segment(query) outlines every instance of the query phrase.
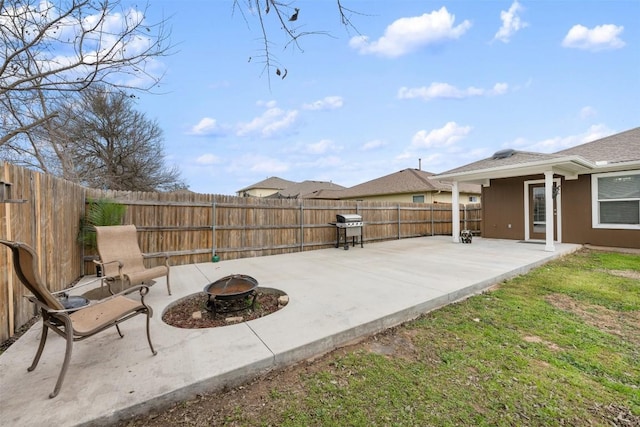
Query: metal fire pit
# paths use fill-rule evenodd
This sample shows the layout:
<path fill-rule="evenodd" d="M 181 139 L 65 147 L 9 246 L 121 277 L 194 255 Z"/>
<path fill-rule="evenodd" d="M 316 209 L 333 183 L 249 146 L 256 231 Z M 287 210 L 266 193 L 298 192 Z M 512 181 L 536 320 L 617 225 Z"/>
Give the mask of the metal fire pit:
<path fill-rule="evenodd" d="M 239 274 L 234 274 L 222 278 L 205 286 L 204 291 L 209 296 L 205 307 L 215 316 L 218 312 L 223 313 L 227 313 L 239 311 L 249 308 L 254 309 L 257 293 L 258 281 L 251 276 Z"/>

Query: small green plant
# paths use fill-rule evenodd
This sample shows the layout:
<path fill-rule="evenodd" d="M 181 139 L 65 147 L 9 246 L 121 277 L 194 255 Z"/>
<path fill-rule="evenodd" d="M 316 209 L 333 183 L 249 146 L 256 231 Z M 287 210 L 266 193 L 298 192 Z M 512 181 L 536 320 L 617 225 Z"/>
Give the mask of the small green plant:
<path fill-rule="evenodd" d="M 93 200 L 89 200 L 85 216 L 81 218 L 79 235 L 77 240 L 88 248 L 92 249 L 96 249 L 96 239 L 95 226 L 121 225 L 123 220 L 126 209 L 125 205 L 116 202 L 108 199 L 97 199 Z"/>

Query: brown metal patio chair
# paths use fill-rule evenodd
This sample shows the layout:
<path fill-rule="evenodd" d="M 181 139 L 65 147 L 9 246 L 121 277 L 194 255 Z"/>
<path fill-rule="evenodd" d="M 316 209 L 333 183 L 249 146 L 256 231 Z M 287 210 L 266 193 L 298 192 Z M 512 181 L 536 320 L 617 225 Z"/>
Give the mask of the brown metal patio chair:
<path fill-rule="evenodd" d="M 165 261 L 163 265 L 150 268 L 145 267 L 143 260 L 149 257 L 141 252 L 137 238 L 137 230 L 135 225 L 120 225 L 116 226 L 95 226 L 97 247 L 100 260 L 94 262 L 102 267 L 103 280 L 107 282 L 111 292 L 111 284 L 119 279 L 123 287 L 148 283 L 155 278 L 166 276 L 168 294 L 171 295 L 170 285 L 168 255 L 164 254 L 154 255 L 164 257 Z"/>
<path fill-rule="evenodd" d="M 49 328 L 66 340 L 66 349 L 63 363 L 54 390 L 48 397 L 53 398 L 59 393 L 69 365 L 72 352 L 73 343 L 87 338 L 107 329 L 115 326 L 119 335 L 123 337 L 119 327 L 120 323 L 140 314 L 146 314 L 146 327 L 147 339 L 153 355 L 157 354 L 152 345 L 149 328 L 149 321 L 152 314 L 152 309 L 144 303 L 144 297 L 149 289 L 146 285 L 130 288 L 123 292 L 79 308 L 65 309 L 61 299 L 49 291 L 40 278 L 38 266 L 38 259 L 33 249 L 25 243 L 9 241 L 0 239 L 0 243 L 10 248 L 13 255 L 13 263 L 16 275 L 33 295 L 26 297 L 39 308 L 42 316 L 43 327 L 39 346 L 33 361 L 27 371 L 33 371 L 36 367 L 42 354 L 46 341 Z M 134 300 L 125 296 L 139 290 L 139 299 Z"/>

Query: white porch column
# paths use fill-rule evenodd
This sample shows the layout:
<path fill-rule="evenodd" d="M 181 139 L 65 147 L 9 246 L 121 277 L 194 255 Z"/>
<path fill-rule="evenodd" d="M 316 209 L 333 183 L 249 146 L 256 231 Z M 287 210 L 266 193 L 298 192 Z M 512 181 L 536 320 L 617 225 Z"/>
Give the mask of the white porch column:
<path fill-rule="evenodd" d="M 458 182 L 454 181 L 452 184 L 452 239 L 454 243 L 459 243 L 460 231 L 460 216 L 459 197 L 459 193 Z"/>
<path fill-rule="evenodd" d="M 545 227 L 546 231 L 545 242 L 545 251 L 553 252 L 555 251 L 554 242 L 554 214 L 553 191 L 553 171 L 544 171 L 545 179 Z"/>

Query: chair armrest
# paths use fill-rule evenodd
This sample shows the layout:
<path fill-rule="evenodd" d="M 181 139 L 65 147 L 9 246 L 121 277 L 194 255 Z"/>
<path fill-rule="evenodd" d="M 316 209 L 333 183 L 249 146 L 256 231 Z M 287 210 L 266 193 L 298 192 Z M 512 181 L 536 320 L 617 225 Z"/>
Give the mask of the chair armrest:
<path fill-rule="evenodd" d="M 164 264 L 168 269 L 170 266 L 169 261 L 169 257 L 168 253 L 143 253 L 142 255 L 144 259 L 155 258 L 164 258 Z"/>
<path fill-rule="evenodd" d="M 45 304 L 38 300 L 35 296 L 31 295 L 25 295 L 24 297 L 28 299 L 29 301 L 33 303 L 39 308 L 45 311 L 50 314 L 66 314 L 70 312 L 78 311 L 78 308 L 61 309 L 54 309 Z"/>
<path fill-rule="evenodd" d="M 146 285 L 137 285 L 129 288 L 119 293 L 112 296 L 111 298 L 122 295 L 127 295 L 134 292 L 139 291 L 139 292 L 142 298 L 145 295 L 149 292 L 149 287 Z"/>
<path fill-rule="evenodd" d="M 84 307 L 64 309 L 54 309 L 38 300 L 34 295 L 25 295 L 24 297 L 41 309 L 47 312 L 48 314 L 61 315 L 65 316 L 72 312 L 75 312 L 83 309 Z M 116 294 L 114 294 L 108 297 L 89 304 L 90 305 L 99 305 L 102 303 L 120 296 L 124 296 L 134 292 L 139 291 L 142 304 L 146 306 L 144 302 L 144 297 L 149 291 L 149 287 L 145 285 L 137 285 Z"/>
<path fill-rule="evenodd" d="M 122 268 L 124 264 L 121 261 L 117 260 L 106 262 L 102 262 L 99 260 L 91 260 L 97 265 L 104 266 L 115 263 L 118 263 L 118 265 L 120 269 Z"/>

